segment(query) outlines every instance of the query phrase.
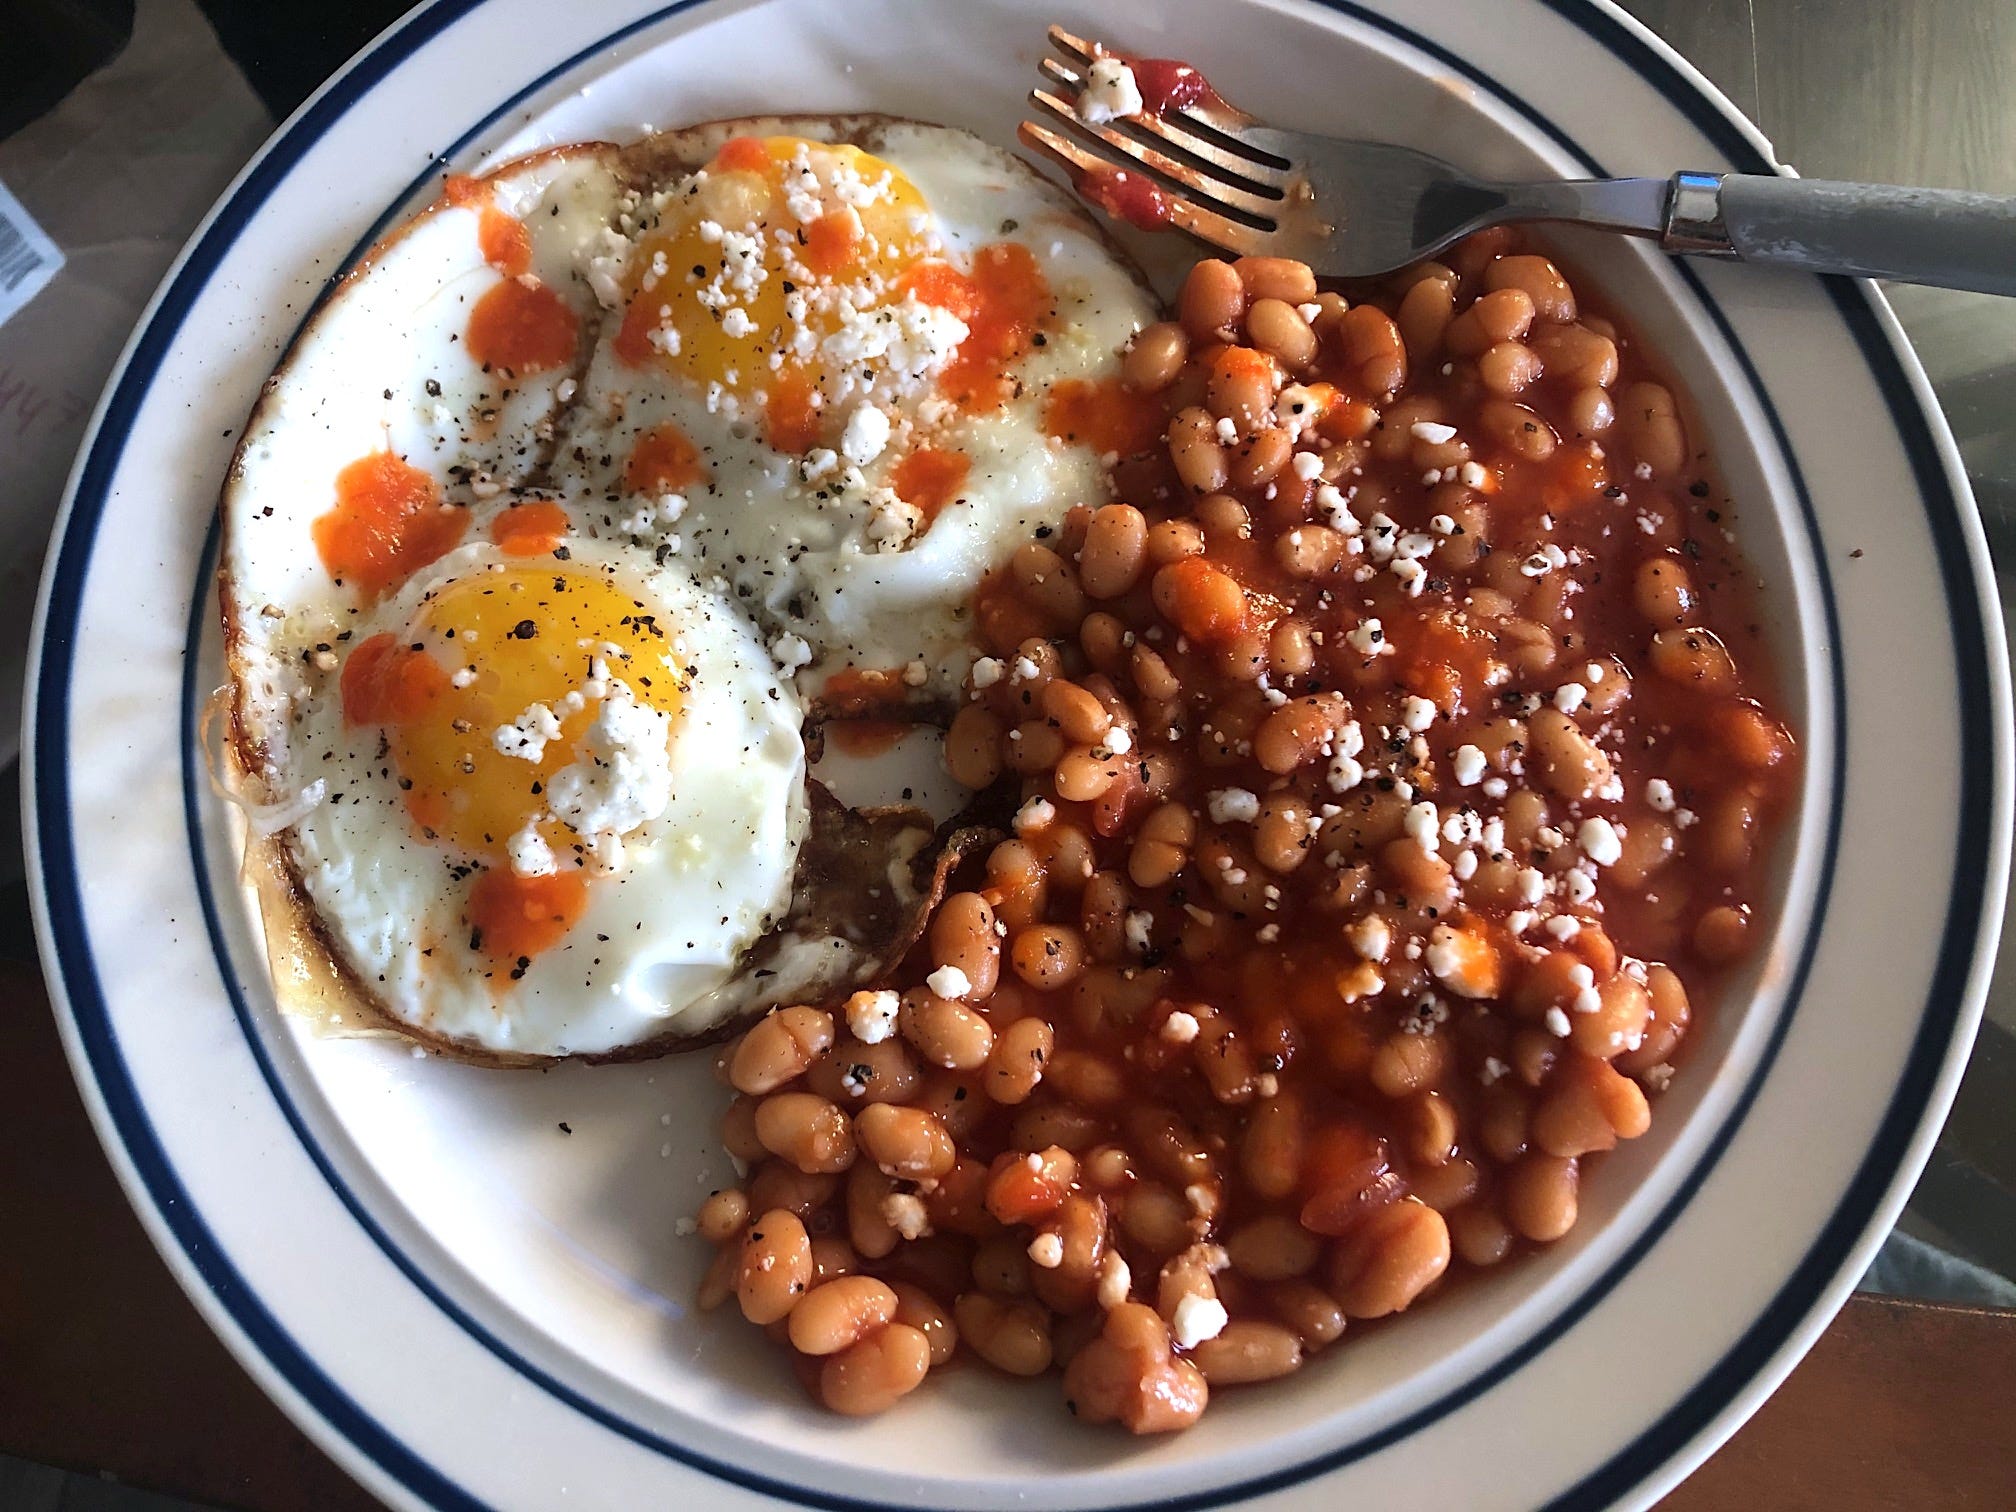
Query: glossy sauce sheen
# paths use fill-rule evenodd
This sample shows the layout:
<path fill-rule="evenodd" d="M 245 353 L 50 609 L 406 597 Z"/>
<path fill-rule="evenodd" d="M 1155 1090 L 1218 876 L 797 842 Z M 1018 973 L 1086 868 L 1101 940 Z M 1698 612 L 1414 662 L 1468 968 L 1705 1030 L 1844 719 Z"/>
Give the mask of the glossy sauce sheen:
<path fill-rule="evenodd" d="M 1284 309 L 1240 285 L 1290 288 L 1307 270 L 1245 267 L 1221 326 L 1223 264 L 1191 275 L 1182 372 L 1158 394 L 1172 438 L 1119 463 L 1113 495 L 1140 513 L 1079 510 L 986 582 L 975 609 L 986 651 L 947 741 L 954 774 L 1009 786 L 1018 835 L 965 875 L 905 970 L 900 1050 L 918 1079 L 893 1099 L 936 1120 L 955 1152 L 951 1170 L 920 1183 L 869 1150 L 917 1237 L 891 1242 L 846 1190 L 807 1204 L 808 1228 L 867 1247 L 862 1269 L 931 1291 L 992 1364 L 1022 1374 L 1059 1361 L 1073 1412 L 1150 1433 L 1190 1424 L 1213 1387 L 1285 1374 L 1359 1318 L 1382 1317 L 1573 1228 L 1591 1157 L 1645 1132 L 1684 1056 L 1696 1012 L 1765 933 L 1773 835 L 1797 791 L 1798 753 L 1772 702 L 1755 586 L 1707 457 L 1645 352 L 1509 233 L 1488 233 L 1389 283 Z M 869 1132 L 860 1104 L 822 1072 L 889 1052 L 857 1041 L 835 1013 L 836 1041 L 805 1072 Z M 996 969 L 945 975 L 950 938 L 991 940 Z M 747 1183 L 757 1211 L 783 1190 L 771 1159 Z M 961 1047 L 1041 1044 L 1005 1067 Z"/>

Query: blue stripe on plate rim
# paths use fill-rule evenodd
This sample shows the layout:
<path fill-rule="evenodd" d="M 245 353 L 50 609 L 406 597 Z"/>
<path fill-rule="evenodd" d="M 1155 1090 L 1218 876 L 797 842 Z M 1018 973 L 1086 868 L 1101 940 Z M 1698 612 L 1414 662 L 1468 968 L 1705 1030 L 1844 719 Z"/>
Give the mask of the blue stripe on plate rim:
<path fill-rule="evenodd" d="M 95 439 L 122 436 L 146 395 L 151 376 L 216 264 L 270 192 L 322 133 L 407 56 L 485 0 L 440 0 L 401 23 L 300 113 L 240 185 L 178 271 L 110 397 L 78 481 L 72 516 L 51 571 L 34 741 L 41 801 L 33 820 L 49 885 L 50 949 L 108 1113 L 163 1221 L 219 1303 L 273 1368 L 337 1431 L 386 1474 L 434 1506 L 481 1506 L 351 1400 L 286 1333 L 219 1248 L 163 1153 L 119 1052 L 83 933 L 80 880 L 70 843 L 68 774 L 64 764 L 72 638 L 91 550 L 120 448 Z M 1980 903 L 1993 867 L 1994 838 L 1983 830 L 1959 838 L 1951 906 L 1919 1033 L 1887 1114 L 1837 1213 L 1784 1287 L 1738 1344 L 1660 1421 L 1555 1503 L 1560 1507 L 1606 1504 L 1681 1450 L 1770 1362 L 1829 1283 L 1894 1181 L 1948 1051 L 1986 923 Z M 1960 523 L 1967 502 L 1952 488 L 1939 445 L 1866 288 L 1833 280 L 1828 291 L 1879 381 L 1927 503 L 1947 599 L 1961 691 L 1961 812 L 1975 812 L 1992 798 L 2001 732 L 1966 537 Z M 241 1023 L 275 1098 L 338 1196 L 408 1278 L 491 1351 L 565 1402 L 615 1430 L 725 1480 L 808 1504 L 849 1509 L 882 1505 L 815 1492 L 718 1464 L 624 1422 L 528 1365 L 443 1296 L 372 1221 L 314 1145 L 264 1053 L 226 962 L 198 830 L 194 728 L 185 730 L 185 808 L 211 940 Z M 1751 1083 L 1696 1171 L 1626 1256 L 1540 1335 L 1461 1389 L 1375 1437 L 1293 1467 L 1197 1496 L 1146 1504 L 1168 1509 L 1212 1506 L 1318 1475 L 1411 1433 L 1520 1367 L 1605 1294 L 1678 1214 L 1741 1122 L 1789 1024 L 1813 949 L 1809 937 L 1784 1016 Z M 1579 0 L 1543 1 L 1614 52 L 1742 168 L 1775 172 L 1741 125 L 1632 25 Z M 1541 113 L 1444 48 L 1347 0 L 1317 0 L 1430 56 L 1491 92 L 1599 174 L 1596 163 Z M 679 0 L 631 23 L 551 69 L 496 109 L 439 158 L 447 162 L 519 101 L 617 42 L 702 2 Z M 1809 539 L 1818 528 L 1787 439 L 1726 319 L 1689 268 L 1680 271 L 1742 362 L 1796 482 Z M 1815 918 L 1821 916 L 1840 823 L 1838 779 Z M 192 608 L 191 645 L 203 629 L 214 528 Z M 1828 635 L 1838 719 L 1843 678 L 1837 634 Z M 194 719 L 193 656 L 185 673 L 185 723 Z M 1835 613 L 1822 559 L 1823 599 L 1831 632 Z M 430 167 L 400 198 L 401 203 L 438 171 Z M 1845 760 L 1845 742 L 1836 740 L 1836 779 Z"/>

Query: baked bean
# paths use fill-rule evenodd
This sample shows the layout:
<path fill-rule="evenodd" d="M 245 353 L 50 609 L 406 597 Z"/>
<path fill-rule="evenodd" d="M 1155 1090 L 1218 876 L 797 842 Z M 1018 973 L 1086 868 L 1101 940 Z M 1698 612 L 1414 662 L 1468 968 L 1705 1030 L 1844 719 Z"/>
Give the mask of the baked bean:
<path fill-rule="evenodd" d="M 1369 1069 L 1370 1081 L 1384 1095 L 1394 1099 L 1404 1098 L 1433 1086 L 1445 1076 L 1449 1062 L 1446 1039 L 1439 1035 L 1396 1032 L 1385 1038 L 1373 1055 Z"/>
<path fill-rule="evenodd" d="M 1063 734 L 1045 720 L 1029 720 L 1020 724 L 1007 735 L 1005 743 L 1005 761 L 1010 770 L 1024 776 L 1034 775 L 1053 769 L 1066 752 L 1067 746 Z"/>
<path fill-rule="evenodd" d="M 1271 300 L 1297 305 L 1315 300 L 1317 296 L 1315 275 L 1307 264 L 1289 258 L 1248 256 L 1239 258 L 1233 265 L 1248 298 L 1254 300 Z"/>
<path fill-rule="evenodd" d="M 1122 357 L 1122 375 L 1129 387 L 1144 393 L 1156 393 L 1168 387 L 1182 370 L 1189 351 L 1189 338 L 1183 326 L 1173 322 L 1160 322 L 1148 326 L 1137 332 Z"/>
<path fill-rule="evenodd" d="M 711 1259 L 695 1292 L 695 1308 L 704 1312 L 716 1309 L 735 1294 L 740 1265 L 740 1244 L 730 1243 L 721 1247 Z"/>
<path fill-rule="evenodd" d="M 1332 1296 L 1311 1282 L 1297 1279 L 1279 1283 L 1268 1289 L 1267 1300 L 1272 1309 L 1300 1339 L 1306 1349 L 1313 1352 L 1333 1343 L 1344 1334 L 1347 1326 L 1346 1314 Z"/>
<path fill-rule="evenodd" d="M 1508 398 L 1516 397 L 1541 377 L 1543 369 L 1542 359 L 1531 347 L 1515 342 L 1500 342 L 1487 349 L 1478 359 L 1478 374 L 1485 388 L 1495 394 Z"/>
<path fill-rule="evenodd" d="M 826 1099 L 809 1092 L 777 1093 L 765 1098 L 756 1110 L 756 1130 L 766 1148 L 808 1174 L 829 1174 L 846 1170 L 855 1160 L 855 1144 L 848 1114 Z"/>
<path fill-rule="evenodd" d="M 760 1327 L 786 1317 L 806 1292 L 813 1276 L 810 1239 L 804 1224 L 796 1214 L 782 1210 L 767 1211 L 749 1227 L 739 1253 L 735 1290 L 743 1315 Z"/>
<path fill-rule="evenodd" d="M 1011 1234 L 998 1234 L 981 1242 L 974 1251 L 971 1269 L 973 1284 L 986 1294 L 996 1297 L 1025 1297 L 1030 1293 L 1032 1267 L 1027 1251 L 1027 1240 Z"/>
<path fill-rule="evenodd" d="M 1510 1254 L 1516 1238 L 1496 1211 L 1485 1205 L 1474 1204 L 1460 1208 L 1447 1216 L 1454 1252 L 1470 1265 L 1482 1268 L 1499 1264 Z"/>
<path fill-rule="evenodd" d="M 1326 693 L 1295 699 L 1270 713 L 1253 738 L 1253 756 L 1266 771 L 1277 774 L 1289 773 L 1311 760 L 1334 739 L 1344 722 L 1348 709 L 1340 695 Z"/>
<path fill-rule="evenodd" d="M 1048 1071 L 1051 1082 L 1060 1094 L 1071 1101 L 1087 1107 L 1114 1107 L 1125 1099 L 1127 1091 L 1126 1079 L 1111 1061 L 1094 1051 L 1083 1049 L 1068 1049 L 1054 1053 L 1050 1060 Z"/>
<path fill-rule="evenodd" d="M 1229 337 L 1244 312 L 1246 290 L 1242 280 L 1231 264 L 1207 258 L 1192 266 L 1179 293 L 1178 311 L 1182 326 L 1192 341 L 1200 342 Z"/>
<path fill-rule="evenodd" d="M 837 1177 L 831 1173 L 802 1171 L 785 1159 L 768 1157 L 768 1151 L 752 1169 L 748 1183 L 750 1207 L 756 1212 L 783 1209 L 794 1213 L 809 1223 L 816 1219 L 820 1210 L 831 1198 L 838 1185 Z"/>
<path fill-rule="evenodd" d="M 1233 1320 L 1215 1337 L 1193 1347 L 1188 1356 L 1213 1387 L 1271 1380 L 1293 1373 L 1302 1363 L 1302 1343 L 1295 1333 L 1279 1325 L 1259 1321 Z"/>
<path fill-rule="evenodd" d="M 1049 1368 L 1053 1357 L 1049 1312 L 1038 1303 L 1024 1300 L 1005 1300 L 977 1292 L 967 1292 L 958 1297 L 953 1311 L 960 1337 L 982 1360 L 1005 1373 L 1020 1376 L 1037 1376 Z"/>
<path fill-rule="evenodd" d="M 868 1416 L 884 1412 L 921 1383 L 931 1363 L 931 1345 L 920 1330 L 900 1323 L 892 1323 L 827 1359 L 819 1372 L 819 1398 L 831 1410 L 850 1416 Z"/>
<path fill-rule="evenodd" d="M 1294 577 L 1308 579 L 1324 576 L 1335 569 L 1344 556 L 1346 540 L 1341 533 L 1329 527 L 1315 524 L 1303 524 L 1277 537 L 1274 548 L 1275 558 L 1282 568 Z"/>
<path fill-rule="evenodd" d="M 1605 1062 L 1640 1043 L 1650 1016 L 1650 994 L 1646 988 L 1629 977 L 1619 974 L 1605 978 L 1598 989 L 1598 1005 L 1593 1012 L 1571 1014 L 1571 1044 L 1585 1055 Z"/>
<path fill-rule="evenodd" d="M 1075 928 L 1060 924 L 1035 925 L 1017 932 L 1010 942 L 1010 959 L 1016 974 L 1030 986 L 1047 991 L 1062 990 L 1075 980 L 1086 964 L 1083 938 Z"/>
<path fill-rule="evenodd" d="M 1530 1126 L 1530 1094 L 1509 1078 L 1501 1078 L 1483 1089 L 1477 1112 L 1477 1131 L 1484 1148 L 1493 1160 L 1503 1164 L 1517 1159 L 1527 1149 Z"/>
<path fill-rule="evenodd" d="M 1757 827 L 1760 819 L 1759 797 L 1753 789 L 1743 788 L 1717 796 L 1705 809 L 1694 845 L 1695 853 L 1710 867 L 1719 872 L 1734 872 L 1748 865 L 1754 856 Z"/>
<path fill-rule="evenodd" d="M 1377 402 L 1396 392 L 1405 381 L 1407 372 L 1406 352 L 1398 326 L 1383 312 L 1371 305 L 1358 305 L 1348 310 L 1336 323 L 1335 334 L 1344 361 L 1363 397 Z"/>
<path fill-rule="evenodd" d="M 1081 586 L 1089 596 L 1100 601 L 1115 598 L 1127 593 L 1138 580 L 1144 568 L 1148 527 L 1142 512 L 1126 504 L 1106 504 L 1094 513 L 1079 557 Z"/>
<path fill-rule="evenodd" d="M 1454 1106 L 1448 1098 L 1434 1091 L 1423 1091 L 1408 1099 L 1406 1123 L 1408 1152 L 1419 1165 L 1430 1169 L 1443 1166 L 1453 1158 L 1458 1131 L 1458 1119 Z"/>
<path fill-rule="evenodd" d="M 1404 1310 L 1446 1272 L 1451 1252 L 1448 1226 L 1438 1212 L 1411 1198 L 1405 1198 L 1369 1215 L 1356 1232 L 1333 1247 L 1327 1276 L 1341 1307 L 1350 1317 L 1364 1319 L 1383 1317 Z"/>
<path fill-rule="evenodd" d="M 1602 388 L 1588 387 L 1573 391 L 1560 412 L 1568 428 L 1581 438 L 1601 436 L 1610 430 L 1615 420 L 1615 404 L 1609 392 Z"/>
<path fill-rule="evenodd" d="M 1446 333 L 1446 341 L 1450 350 L 1458 356 L 1475 357 L 1496 343 L 1523 340 L 1531 327 L 1536 311 L 1531 297 L 1521 288 L 1505 288 L 1484 293 L 1452 321 Z"/>
<path fill-rule="evenodd" d="M 923 1288 L 900 1281 L 891 1281 L 890 1285 L 896 1299 L 894 1321 L 917 1330 L 924 1335 L 929 1346 L 929 1361 L 931 1368 L 938 1368 L 950 1362 L 957 1348 L 958 1332 L 951 1312 Z"/>
<path fill-rule="evenodd" d="M 1552 791 L 1568 799 L 1588 799 L 1611 781 L 1615 771 L 1608 756 L 1569 716 L 1550 706 L 1533 714 L 1528 723 L 1530 746 L 1542 782 Z"/>
<path fill-rule="evenodd" d="M 885 1174 L 903 1179 L 922 1180 L 943 1176 L 952 1166 L 956 1154 L 951 1139 L 942 1121 L 924 1110 L 877 1103 L 855 1116 L 855 1133 L 861 1147 Z"/>
<path fill-rule="evenodd" d="M 1000 948 L 994 911 L 980 893 L 962 892 L 945 897 L 932 921 L 929 936 L 934 966 L 958 969 L 969 982 L 968 1001 L 983 1001 L 992 995 L 999 976 Z"/>
<path fill-rule="evenodd" d="M 1179 479 L 1195 494 L 1210 494 L 1224 489 L 1228 475 L 1225 451 L 1218 438 L 1215 418 L 1210 411 L 1201 407 L 1193 407 L 1177 414 L 1170 423 L 1168 437 L 1171 458 Z"/>
<path fill-rule="evenodd" d="M 1408 355 L 1417 363 L 1424 362 L 1438 351 L 1454 314 L 1454 290 L 1450 280 L 1424 278 L 1412 285 L 1400 302 L 1395 319 Z"/>
<path fill-rule="evenodd" d="M 1562 1237 L 1573 1227 L 1578 1213 L 1579 1168 L 1576 1159 L 1532 1152 L 1510 1166 L 1505 1175 L 1502 1199 L 1506 1220 L 1519 1235 L 1540 1242 L 1551 1242 Z"/>
<path fill-rule="evenodd" d="M 757 1135 L 755 1121 L 757 1102 L 755 1098 L 745 1095 L 736 1098 L 724 1112 L 719 1126 L 723 1146 L 731 1156 L 746 1163 L 762 1159 L 768 1152 Z"/>
<path fill-rule="evenodd" d="M 1520 289 L 1530 297 L 1535 312 L 1540 319 L 1562 323 L 1575 321 L 1577 310 L 1573 291 L 1555 266 L 1546 257 L 1526 254 L 1500 258 L 1486 266 L 1484 277 L 1487 288 L 1493 290 Z"/>
<path fill-rule="evenodd" d="M 897 1304 L 895 1292 L 885 1283 L 868 1276 L 849 1275 L 814 1286 L 789 1314 L 789 1334 L 792 1345 L 802 1353 L 816 1357 L 834 1354 L 887 1325 L 895 1315 Z"/>
<path fill-rule="evenodd" d="M 858 1161 L 848 1172 L 845 1199 L 848 1234 L 856 1252 L 871 1260 L 883 1258 L 896 1248 L 900 1235 L 888 1216 L 888 1200 L 896 1191 L 894 1182 L 870 1162 Z"/>
<path fill-rule="evenodd" d="M 806 1089 L 846 1108 L 878 1103 L 906 1101 L 919 1084 L 919 1071 L 903 1041 L 893 1037 L 874 1044 L 864 1044 L 850 1038 L 839 1043 L 832 1052 L 822 1058 L 806 1073 Z"/>
<path fill-rule="evenodd" d="M 1616 396 L 1618 427 L 1628 453 L 1655 478 L 1677 476 L 1687 460 L 1685 432 L 1672 393 L 1661 384 L 1641 382 L 1626 386 Z"/>
<path fill-rule="evenodd" d="M 1075 824 L 1060 821 L 1047 826 L 1038 837 L 1038 852 L 1047 865 L 1047 879 L 1055 893 L 1065 896 L 1075 895 L 1096 871 L 1091 841 L 1085 830 Z"/>
<path fill-rule="evenodd" d="M 1280 1281 L 1308 1274 L 1320 1257 L 1320 1241 L 1290 1215 L 1275 1213 L 1252 1219 L 1227 1235 L 1224 1246 L 1234 1268 L 1252 1280 L 1267 1282 Z"/>
<path fill-rule="evenodd" d="M 975 790 L 988 787 L 1000 776 L 1002 769 L 1001 747 L 1007 729 L 997 715 L 981 704 L 969 703 L 959 709 L 948 728 L 944 748 L 944 758 L 948 770 L 962 785 Z"/>
<path fill-rule="evenodd" d="M 1280 426 L 1263 426 L 1228 454 L 1228 481 L 1236 487 L 1247 490 L 1257 490 L 1272 485 L 1288 464 L 1295 448 L 1289 430 Z"/>
<path fill-rule="evenodd" d="M 1315 646 L 1309 627 L 1301 620 L 1289 617 L 1277 621 L 1269 634 L 1269 659 L 1271 670 L 1276 674 L 1291 678 L 1305 676 L 1314 669 L 1316 657 Z"/>
<path fill-rule="evenodd" d="M 1308 856 L 1314 834 L 1311 825 L 1314 814 L 1308 801 L 1291 792 L 1269 794 L 1261 804 L 1260 813 L 1253 826 L 1253 850 L 1256 859 L 1272 873 L 1285 874 L 1295 871 Z"/>
<path fill-rule="evenodd" d="M 1075 628 L 1082 619 L 1086 609 L 1085 598 L 1070 567 L 1058 553 L 1039 543 L 1028 543 L 1018 548 L 1010 558 L 1010 571 L 1025 600 L 1057 628 Z"/>
<path fill-rule="evenodd" d="M 1275 358 L 1292 371 L 1304 371 L 1317 355 L 1318 343 L 1315 333 L 1294 306 L 1280 299 L 1267 297 L 1255 299 L 1246 313 L 1246 330 L 1254 345 Z"/>
<path fill-rule="evenodd" d="M 1580 324 L 1550 324 L 1534 332 L 1529 344 L 1544 366 L 1546 375 L 1550 380 L 1586 388 L 1608 389 L 1617 379 L 1619 363 L 1615 341 Z"/>
<path fill-rule="evenodd" d="M 1119 1207 L 1120 1225 L 1130 1239 L 1155 1256 L 1172 1254 L 1190 1243 L 1191 1208 L 1183 1199 L 1168 1188 L 1152 1181 L 1139 1181 L 1121 1197 Z"/>
<path fill-rule="evenodd" d="M 1638 1075 L 1667 1060 L 1687 1030 L 1691 1017 L 1690 1004 L 1683 984 L 1671 968 L 1662 963 L 1655 963 L 1647 967 L 1646 979 L 1651 1015 L 1638 1046 L 1617 1057 L 1613 1063 L 1620 1070 L 1632 1075 Z"/>
<path fill-rule="evenodd" d="M 1478 413 L 1480 427 L 1485 435 L 1514 456 L 1527 461 L 1543 461 L 1553 455 L 1558 443 L 1558 436 L 1540 415 L 1528 407 L 1503 399 L 1493 399 L 1482 405 Z"/>
<path fill-rule="evenodd" d="M 1043 1019 L 1032 1017 L 1016 1021 L 997 1035 L 987 1063 L 984 1086 L 991 1099 L 1000 1104 L 1019 1104 L 1025 1101 L 1044 1077 L 1047 1062 L 1054 1049 L 1055 1038 L 1052 1026 Z"/>
<path fill-rule="evenodd" d="M 1114 615 L 1101 610 L 1088 615 L 1080 626 L 1079 641 L 1088 661 L 1103 673 L 1113 677 L 1119 676 L 1127 664 L 1128 638 L 1133 633 Z"/>
<path fill-rule="evenodd" d="M 1652 636 L 1649 657 L 1653 670 L 1671 681 L 1717 691 L 1728 688 L 1736 682 L 1736 671 L 1733 659 L 1718 636 L 1704 627 L 1661 629 Z"/>
<path fill-rule="evenodd" d="M 1247 595 L 1236 579 L 1201 559 L 1188 559 L 1159 568 L 1153 577 L 1152 590 L 1155 607 L 1187 636 L 1207 644 L 1222 641 L 1243 627 L 1248 607 Z"/>
<path fill-rule="evenodd" d="M 988 1110 L 985 1099 L 980 1095 L 979 1077 L 949 1069 L 935 1072 L 927 1077 L 912 1106 L 917 1110 L 936 1118 L 956 1145 L 969 1138 Z"/>
<path fill-rule="evenodd" d="M 1455 1209 L 1471 1201 L 1482 1185 L 1482 1171 L 1473 1161 L 1460 1155 L 1447 1159 L 1444 1163 L 1418 1166 L 1410 1172 L 1410 1186 L 1412 1194 L 1426 1204 L 1447 1216 Z"/>
<path fill-rule="evenodd" d="M 994 1033 L 986 1018 L 963 1003 L 944 998 L 926 988 L 915 988 L 903 994 L 898 1019 L 899 1031 L 926 1062 L 951 1070 L 971 1071 L 985 1064 L 993 1047 Z"/>
<path fill-rule="evenodd" d="M 1662 555 L 1648 558 L 1639 565 L 1633 580 L 1633 601 L 1643 617 L 1656 626 L 1685 626 L 1697 605 L 1689 573 L 1678 559 Z"/>
<path fill-rule="evenodd" d="M 1019 1110 L 1009 1129 L 1009 1143 L 1016 1148 L 1039 1148 L 1055 1145 L 1075 1153 L 1088 1148 L 1110 1135 L 1110 1127 L 1106 1120 L 1095 1113 L 1067 1102 L 1032 1100 Z"/>
<path fill-rule="evenodd" d="M 833 1043 L 834 1027 L 830 1014 L 806 1005 L 778 1009 L 752 1027 L 738 1044 L 729 1066 L 730 1081 L 738 1091 L 753 1095 L 769 1092 L 802 1074 Z"/>
<path fill-rule="evenodd" d="M 750 1208 L 746 1195 L 738 1189 L 731 1188 L 712 1193 L 702 1204 L 695 1218 L 697 1231 L 702 1238 L 717 1245 L 724 1244 L 739 1236 L 749 1216 Z"/>
<path fill-rule="evenodd" d="M 1750 917 L 1744 908 L 1720 905 L 1705 912 L 1697 922 L 1693 937 L 1694 948 L 1708 961 L 1721 964 L 1740 958 L 1749 947 Z"/>

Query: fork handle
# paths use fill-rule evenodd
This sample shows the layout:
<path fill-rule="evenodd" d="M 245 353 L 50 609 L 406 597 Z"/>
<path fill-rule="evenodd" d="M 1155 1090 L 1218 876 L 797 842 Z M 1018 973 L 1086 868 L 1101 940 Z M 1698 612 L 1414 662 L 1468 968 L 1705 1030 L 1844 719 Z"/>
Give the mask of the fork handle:
<path fill-rule="evenodd" d="M 1883 278 L 2004 295 L 2016 295 L 2016 199 L 1971 192 L 1752 175 L 1680 173 L 1671 180 L 1662 244 L 1670 251 L 1719 256 L 1816 272 Z"/>

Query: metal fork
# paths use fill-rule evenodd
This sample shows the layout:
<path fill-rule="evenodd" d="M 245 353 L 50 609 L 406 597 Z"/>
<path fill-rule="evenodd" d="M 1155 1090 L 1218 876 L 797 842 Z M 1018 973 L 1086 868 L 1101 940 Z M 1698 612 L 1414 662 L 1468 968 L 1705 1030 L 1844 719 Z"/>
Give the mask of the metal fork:
<path fill-rule="evenodd" d="M 1497 183 L 1474 180 L 1440 159 L 1406 148 L 1270 128 L 1207 89 L 1198 101 L 1091 123 L 1076 108 L 1094 61 L 1127 56 L 1052 25 L 1048 38 L 1063 58 L 1044 57 L 1040 68 L 1053 87 L 1033 90 L 1029 99 L 1063 128 L 1025 120 L 1021 140 L 1067 169 L 1079 191 L 1109 213 L 1149 230 L 1170 224 L 1237 256 L 1281 256 L 1309 263 L 1321 275 L 1348 278 L 1381 274 L 1434 254 L 1481 228 L 1515 222 L 1563 222 L 1655 239 L 1667 251 L 2016 296 L 2016 200 L 1976 193 L 1750 175 L 1683 172 L 1664 178 Z"/>

